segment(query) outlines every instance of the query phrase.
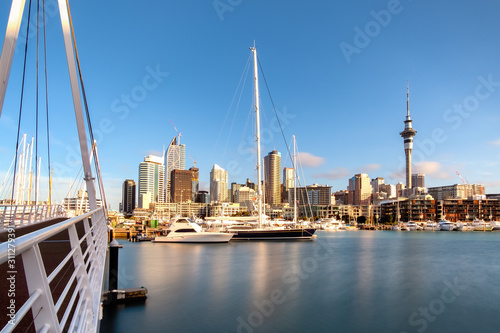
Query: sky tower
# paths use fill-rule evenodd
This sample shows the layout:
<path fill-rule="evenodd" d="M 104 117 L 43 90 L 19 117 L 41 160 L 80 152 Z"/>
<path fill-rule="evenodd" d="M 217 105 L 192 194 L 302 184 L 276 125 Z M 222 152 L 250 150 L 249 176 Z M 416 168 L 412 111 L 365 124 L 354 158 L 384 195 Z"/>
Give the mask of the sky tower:
<path fill-rule="evenodd" d="M 399 134 L 404 138 L 404 147 L 406 159 L 406 189 L 412 189 L 411 176 L 412 172 L 411 167 L 411 157 L 413 146 L 413 137 L 416 135 L 417 131 L 412 128 L 412 121 L 410 116 L 409 101 L 409 84 L 407 84 L 407 114 L 406 118 L 404 122 L 405 123 L 405 127 L 404 131 Z"/>

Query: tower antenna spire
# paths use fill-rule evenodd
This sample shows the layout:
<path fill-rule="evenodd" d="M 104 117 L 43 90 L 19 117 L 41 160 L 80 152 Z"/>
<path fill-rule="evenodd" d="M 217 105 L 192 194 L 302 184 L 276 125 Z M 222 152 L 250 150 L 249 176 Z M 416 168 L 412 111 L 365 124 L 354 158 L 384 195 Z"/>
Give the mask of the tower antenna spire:
<path fill-rule="evenodd" d="M 407 80 L 407 116 L 409 119 L 410 115 L 409 100 L 409 80 Z"/>
<path fill-rule="evenodd" d="M 406 119 L 404 122 L 405 126 L 404 130 L 400 134 L 404 141 L 404 148 L 406 160 L 406 187 L 410 193 L 412 186 L 411 176 L 412 172 L 412 162 L 411 158 L 413 146 L 413 138 L 416 134 L 418 132 L 412 128 L 412 121 L 410 116 L 409 103 L 409 83 L 407 79 L 407 114 Z"/>

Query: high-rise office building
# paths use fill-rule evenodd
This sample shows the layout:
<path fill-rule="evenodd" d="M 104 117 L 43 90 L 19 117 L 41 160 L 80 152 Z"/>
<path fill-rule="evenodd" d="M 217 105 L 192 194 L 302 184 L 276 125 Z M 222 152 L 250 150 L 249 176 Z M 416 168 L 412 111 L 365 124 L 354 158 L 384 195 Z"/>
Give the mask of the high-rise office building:
<path fill-rule="evenodd" d="M 371 180 L 371 184 L 373 192 L 376 193 L 381 192 L 382 185 L 386 184 L 384 178 L 380 177 L 378 177 L 376 178 Z"/>
<path fill-rule="evenodd" d="M 265 191 L 265 195 L 266 203 L 274 205 L 277 205 L 281 203 L 281 181 L 280 177 L 281 169 L 281 154 L 276 150 L 274 150 L 264 157 L 264 169 Z"/>
<path fill-rule="evenodd" d="M 425 176 L 426 175 L 418 173 L 420 174 L 412 174 L 412 187 L 416 187 L 423 188 L 425 187 Z"/>
<path fill-rule="evenodd" d="M 213 168 L 210 173 L 210 196 L 211 202 L 228 202 L 228 172 L 226 171 L 218 165 L 214 164 Z"/>
<path fill-rule="evenodd" d="M 413 145 L 413 137 L 416 135 L 417 131 L 412 128 L 412 121 L 410 116 L 409 101 L 409 86 L 407 86 L 407 114 L 406 118 L 404 122 L 405 123 L 405 127 L 404 131 L 399 134 L 404 138 L 404 148 L 406 160 L 406 187 L 409 191 L 413 187 L 412 184 L 411 171 L 412 173 L 412 160 L 411 160 Z"/>
<path fill-rule="evenodd" d="M 245 186 L 240 186 L 242 187 L 239 187 L 235 194 L 235 203 L 243 203 L 252 202 L 256 199 L 256 195 L 255 190 Z"/>
<path fill-rule="evenodd" d="M 197 195 L 196 202 L 199 203 L 210 203 L 210 196 L 208 191 L 199 191 Z"/>
<path fill-rule="evenodd" d="M 170 179 L 172 170 L 185 170 L 185 162 L 186 148 L 184 144 L 180 144 L 177 136 L 172 139 L 172 140 L 165 152 L 164 159 L 165 171 L 166 175 L 165 180 L 166 202 L 172 202 L 170 196 L 171 191 Z"/>
<path fill-rule="evenodd" d="M 356 205 L 371 205 L 371 188 L 370 179 L 367 174 L 357 174 L 349 180 L 349 184 L 348 188 L 349 192 L 348 197 L 349 204 Z"/>
<path fill-rule="evenodd" d="M 171 183 L 170 195 L 171 201 L 175 203 L 186 202 L 190 201 L 195 203 L 197 195 L 199 183 L 199 169 L 193 167 L 188 170 L 172 170 L 170 179 Z"/>
<path fill-rule="evenodd" d="M 283 187 L 282 198 L 282 202 L 288 202 L 288 193 L 289 189 L 293 189 L 295 185 L 294 173 L 294 169 L 292 168 L 285 168 L 287 167 L 283 168 Z"/>
<path fill-rule="evenodd" d="M 235 183 L 237 182 L 232 182 L 231 184 L 230 193 L 231 198 L 231 202 L 236 203 L 238 202 L 236 198 L 236 193 L 240 187 L 245 186 L 243 185 Z"/>
<path fill-rule="evenodd" d="M 165 168 L 163 164 L 163 158 L 157 156 L 149 155 L 144 158 L 144 162 L 141 162 L 139 166 L 139 173 L 138 192 L 141 202 L 148 202 L 143 200 L 142 200 L 141 196 L 149 196 L 149 203 L 161 203 L 165 202 L 165 192 L 164 188 L 165 180 Z M 140 207 L 143 208 L 150 208 L 148 207 Z"/>
<path fill-rule="evenodd" d="M 297 198 L 297 203 L 300 207 L 300 205 L 330 205 L 331 201 L 331 186 L 326 185 L 326 186 L 315 184 L 309 186 L 296 188 Z M 288 192 L 289 202 L 290 206 L 294 205 L 293 201 L 294 195 L 294 190 L 292 187 Z"/>
<path fill-rule="evenodd" d="M 124 181 L 122 189 L 122 212 L 127 215 L 132 215 L 134 208 L 135 210 L 136 202 L 136 184 L 134 180 L 133 180 L 128 179 Z"/>

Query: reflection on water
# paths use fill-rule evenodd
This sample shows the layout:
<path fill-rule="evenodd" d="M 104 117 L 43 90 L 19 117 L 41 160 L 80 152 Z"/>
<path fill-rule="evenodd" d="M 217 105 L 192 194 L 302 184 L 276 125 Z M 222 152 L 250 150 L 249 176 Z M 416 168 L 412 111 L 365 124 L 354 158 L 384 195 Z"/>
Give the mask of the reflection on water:
<path fill-rule="evenodd" d="M 110 332 L 245 332 L 466 332 L 479 330 L 483 332 L 498 332 L 495 317 L 500 309 L 500 261 L 498 255 L 500 248 L 500 233 L 475 233 L 368 232 L 318 232 L 317 240 L 306 242 L 231 242 L 227 244 L 162 244 L 121 242 L 124 246 L 120 253 L 119 288 L 145 286 L 150 290 L 146 304 L 119 308 L 113 312 L 106 309 L 101 331 Z"/>

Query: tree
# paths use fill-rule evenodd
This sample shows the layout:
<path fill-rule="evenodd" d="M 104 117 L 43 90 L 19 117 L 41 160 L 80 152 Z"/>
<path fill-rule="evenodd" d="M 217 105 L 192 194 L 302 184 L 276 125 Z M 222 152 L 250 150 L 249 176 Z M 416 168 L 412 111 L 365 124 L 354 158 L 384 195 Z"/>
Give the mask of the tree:
<path fill-rule="evenodd" d="M 365 216 L 359 216 L 357 219 L 357 223 L 360 224 L 365 224 L 367 219 L 366 218 Z"/>

